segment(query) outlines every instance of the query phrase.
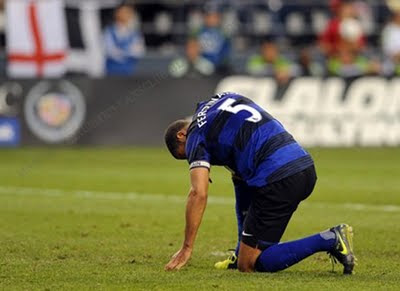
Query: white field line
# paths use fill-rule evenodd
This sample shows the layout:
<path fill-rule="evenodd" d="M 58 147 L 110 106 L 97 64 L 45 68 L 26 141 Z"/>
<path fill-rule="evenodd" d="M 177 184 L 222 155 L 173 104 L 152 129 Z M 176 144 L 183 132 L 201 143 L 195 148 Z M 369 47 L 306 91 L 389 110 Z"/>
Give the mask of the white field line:
<path fill-rule="evenodd" d="M 38 188 L 0 186 L 0 195 L 14 195 L 52 197 L 69 197 L 93 199 L 108 200 L 131 201 L 145 201 L 165 203 L 164 202 L 184 203 L 186 198 L 184 196 L 148 193 L 126 192 L 107 192 L 97 191 L 75 190 L 54 189 Z M 324 208 L 347 209 L 357 211 L 397 212 L 400 212 L 400 205 L 377 205 L 357 203 L 334 203 L 312 202 L 305 201 L 300 205 L 315 208 Z M 234 199 L 232 198 L 216 197 L 208 196 L 208 204 L 221 205 L 234 205 Z"/>

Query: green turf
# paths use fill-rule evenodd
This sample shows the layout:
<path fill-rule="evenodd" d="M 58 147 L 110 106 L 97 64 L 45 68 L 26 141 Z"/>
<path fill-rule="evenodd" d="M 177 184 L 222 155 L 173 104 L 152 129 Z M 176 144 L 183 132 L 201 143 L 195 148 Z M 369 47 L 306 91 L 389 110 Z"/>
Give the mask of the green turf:
<path fill-rule="evenodd" d="M 210 200 L 198 238 L 193 256 L 188 267 L 178 272 L 168 273 L 163 270 L 164 265 L 179 247 L 182 240 L 184 200 L 188 187 L 187 163 L 173 161 L 163 149 L 24 149 L 0 151 L 0 289 L 47 290 L 113 289 L 174 290 L 231 290 L 302 289 L 307 290 L 342 289 L 400 289 L 400 149 L 371 149 L 311 150 L 316 161 L 319 177 L 318 186 L 312 196 L 295 214 L 284 236 L 285 241 L 317 232 L 340 222 L 347 222 L 355 227 L 355 247 L 359 262 L 354 276 L 342 276 L 338 265 L 335 273 L 330 272 L 331 266 L 326 254 L 318 254 L 285 271 L 274 274 L 244 274 L 234 271 L 217 271 L 213 269 L 214 262 L 223 258 L 226 249 L 234 247 L 236 239 L 232 189 L 228 174 L 223 169 L 213 168 L 212 175 L 214 182 L 210 189 Z"/>

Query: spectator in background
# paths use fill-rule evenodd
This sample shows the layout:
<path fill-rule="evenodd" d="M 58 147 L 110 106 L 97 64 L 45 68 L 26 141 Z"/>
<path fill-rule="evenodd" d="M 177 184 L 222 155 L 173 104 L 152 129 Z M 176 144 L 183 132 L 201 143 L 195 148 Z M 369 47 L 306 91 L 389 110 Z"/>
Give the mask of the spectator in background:
<path fill-rule="evenodd" d="M 290 79 L 293 75 L 293 64 L 286 58 L 280 53 L 277 43 L 272 40 L 266 40 L 262 45 L 260 54 L 255 55 L 250 58 L 247 63 L 247 72 L 252 75 L 257 76 L 261 76 L 274 77 L 278 80 L 279 84 L 286 84 Z"/>
<path fill-rule="evenodd" d="M 145 46 L 143 37 L 138 28 L 135 11 L 132 6 L 124 5 L 117 8 L 114 15 L 114 23 L 106 28 L 104 37 L 105 41 L 106 69 L 106 73 L 109 75 L 123 75 L 128 76 L 134 73 L 139 58 L 143 56 L 145 52 Z"/>
<path fill-rule="evenodd" d="M 386 74 L 391 75 L 400 75 L 400 9 L 393 12 L 393 16 L 391 22 L 387 24 L 383 31 L 382 36 L 382 47 L 385 58 L 384 70 Z"/>
<path fill-rule="evenodd" d="M 366 75 L 372 75 L 379 74 L 381 70 L 381 67 L 379 62 L 375 60 L 371 60 L 359 53 L 355 52 L 351 46 L 342 46 L 339 52 L 333 57 L 329 58 L 327 66 L 328 66 L 328 71 L 330 75 L 337 76 L 345 78 L 355 78 L 360 77 Z"/>
<path fill-rule="evenodd" d="M 196 37 L 200 43 L 201 51 L 202 56 L 212 63 L 215 67 L 218 72 L 223 73 L 229 71 L 228 65 L 229 57 L 231 50 L 231 45 L 230 40 L 224 32 L 221 27 L 221 15 L 219 9 L 217 5 L 205 5 L 204 24 L 202 28 L 194 33 L 194 37 Z"/>
<path fill-rule="evenodd" d="M 334 15 L 334 18 L 330 20 L 325 30 L 320 36 L 319 41 L 320 47 L 325 55 L 332 57 L 340 51 L 342 46 L 346 46 L 346 50 L 350 46 L 353 51 L 357 53 L 363 49 L 365 45 L 365 37 L 361 23 L 357 18 L 357 13 L 353 1 L 349 0 L 331 0 L 331 9 Z"/>
<path fill-rule="evenodd" d="M 322 62 L 315 60 L 312 56 L 313 54 L 311 53 L 310 48 L 303 48 L 300 52 L 298 59 L 298 71 L 296 75 L 301 76 L 320 76 L 324 75 L 326 71 Z"/>
<path fill-rule="evenodd" d="M 214 64 L 207 59 L 201 55 L 201 50 L 199 42 L 196 38 L 189 38 L 186 44 L 185 51 L 185 57 L 181 57 L 176 59 L 170 64 L 169 69 L 171 75 L 178 78 L 186 76 L 187 77 L 194 77 L 209 76 L 213 74 L 215 70 Z"/>

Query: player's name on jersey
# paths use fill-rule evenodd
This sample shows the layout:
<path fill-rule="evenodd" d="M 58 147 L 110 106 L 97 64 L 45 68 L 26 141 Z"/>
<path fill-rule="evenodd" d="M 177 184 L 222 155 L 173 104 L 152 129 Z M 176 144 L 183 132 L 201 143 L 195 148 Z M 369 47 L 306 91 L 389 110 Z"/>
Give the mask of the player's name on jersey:
<path fill-rule="evenodd" d="M 206 117 L 207 119 L 207 111 L 220 99 L 218 98 L 213 98 L 208 102 L 207 102 L 205 106 L 198 112 L 196 116 L 197 126 L 200 128 L 206 124 L 207 122 Z"/>

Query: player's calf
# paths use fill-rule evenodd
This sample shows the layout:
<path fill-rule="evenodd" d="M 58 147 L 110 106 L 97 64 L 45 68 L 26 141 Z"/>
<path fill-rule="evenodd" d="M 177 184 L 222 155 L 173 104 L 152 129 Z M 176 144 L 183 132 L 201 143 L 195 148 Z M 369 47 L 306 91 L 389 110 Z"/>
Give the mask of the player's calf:
<path fill-rule="evenodd" d="M 273 245 L 262 252 L 257 259 L 255 266 L 256 271 L 263 272 L 275 272 L 283 270 L 299 262 L 317 252 L 326 251 L 338 260 L 344 267 L 344 274 L 351 274 L 354 267 L 355 259 L 353 251 L 352 236 L 352 228 L 345 224 L 341 224 L 328 230 L 302 239 Z"/>

